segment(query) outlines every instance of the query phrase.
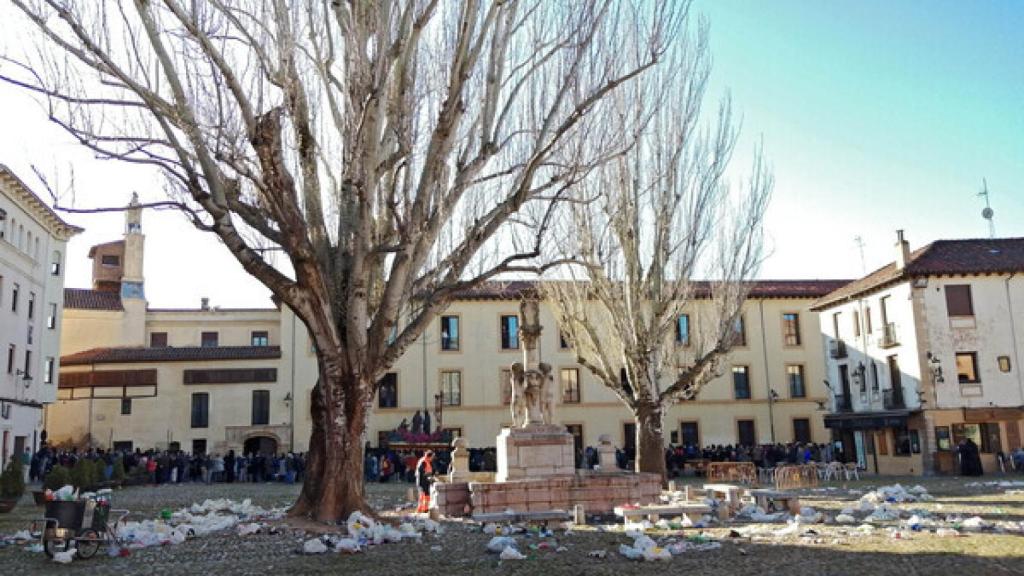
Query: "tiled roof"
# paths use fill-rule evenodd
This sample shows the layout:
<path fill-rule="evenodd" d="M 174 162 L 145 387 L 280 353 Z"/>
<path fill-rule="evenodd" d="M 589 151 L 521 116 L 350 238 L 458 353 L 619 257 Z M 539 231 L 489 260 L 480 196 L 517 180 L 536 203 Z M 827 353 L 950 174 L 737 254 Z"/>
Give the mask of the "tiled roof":
<path fill-rule="evenodd" d="M 812 280 L 759 280 L 752 282 L 749 298 L 819 298 L 849 283 L 849 280 Z M 455 295 L 455 300 L 518 299 L 525 294 L 536 290 L 537 282 L 526 280 L 515 280 L 511 281 L 496 281 L 486 282 L 474 288 L 461 291 Z M 710 283 L 695 281 L 694 285 L 696 297 L 707 297 Z"/>
<path fill-rule="evenodd" d="M 847 299 L 902 281 L 915 277 L 934 275 L 959 275 L 1009 273 L 1024 271 L 1024 238 L 1004 238 L 1000 239 L 977 239 L 939 240 L 913 251 L 907 264 L 903 270 L 898 270 L 894 261 L 867 275 L 830 293 L 813 304 L 812 309 L 823 309 Z"/>
<path fill-rule="evenodd" d="M 256 360 L 281 358 L 281 351 L 279 346 L 241 346 L 229 347 L 118 347 L 96 348 L 68 355 L 61 358 L 61 366 L 69 366 L 97 364 L 196 361 Z"/>
<path fill-rule="evenodd" d="M 120 294 L 116 292 L 73 288 L 64 288 L 64 309 L 119 311 L 123 310 Z"/>

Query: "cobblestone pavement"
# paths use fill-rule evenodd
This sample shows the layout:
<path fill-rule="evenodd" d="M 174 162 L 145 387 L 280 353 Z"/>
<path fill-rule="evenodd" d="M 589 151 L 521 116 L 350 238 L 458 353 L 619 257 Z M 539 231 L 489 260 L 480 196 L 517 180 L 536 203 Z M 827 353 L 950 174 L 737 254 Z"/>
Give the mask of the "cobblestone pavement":
<path fill-rule="evenodd" d="M 658 566 L 627 560 L 617 554 L 619 545 L 633 542 L 620 531 L 608 531 L 599 526 L 578 527 L 570 536 L 556 529 L 554 540 L 567 551 L 531 550 L 528 545 L 538 540 L 517 536 L 527 560 L 502 562 L 485 550 L 489 537 L 474 523 L 445 522 L 442 536 L 425 535 L 422 541 L 383 545 L 355 555 L 304 555 L 298 552 L 306 537 L 288 528 L 276 535 L 239 536 L 233 531 L 196 538 L 179 545 L 136 550 L 128 558 L 109 558 L 102 554 L 64 566 L 47 559 L 42 553 L 27 552 L 24 545 L 0 546 L 0 575 L 66 574 L 112 575 L 145 574 L 417 574 L 613 574 L 617 575 L 664 572 L 720 575 L 763 574 L 866 575 L 880 574 L 981 576 L 1024 573 L 1024 536 L 1001 534 L 972 534 L 957 538 L 942 538 L 926 532 L 912 532 L 909 539 L 895 540 L 882 528 L 869 536 L 843 536 L 838 530 L 851 531 L 849 527 L 807 525 L 821 533 L 824 538 L 770 537 L 758 540 L 725 537 L 732 526 L 711 529 L 704 533 L 724 540 L 721 549 L 686 553 Z M 115 492 L 114 505 L 134 510 L 136 519 L 155 518 L 164 507 L 175 510 L 209 498 L 253 499 L 253 503 L 265 507 L 286 505 L 297 495 L 298 487 L 272 484 L 190 485 L 129 488 Z M 926 504 L 899 504 L 898 508 L 927 510 L 936 514 L 979 515 L 988 520 L 1024 521 L 1024 494 L 1000 486 L 970 487 L 960 480 L 884 479 L 851 483 L 849 489 L 895 483 L 924 484 L 937 500 Z M 858 498 L 841 487 L 832 491 L 804 491 L 803 501 L 832 516 Z M 40 511 L 27 495 L 14 512 L 0 516 L 0 536 L 23 529 Z M 369 497 L 378 510 L 391 511 L 405 502 L 406 485 L 374 485 L 369 488 Z M 680 537 L 680 532 L 654 532 L 653 538 Z M 605 560 L 587 557 L 592 550 L 607 550 Z"/>

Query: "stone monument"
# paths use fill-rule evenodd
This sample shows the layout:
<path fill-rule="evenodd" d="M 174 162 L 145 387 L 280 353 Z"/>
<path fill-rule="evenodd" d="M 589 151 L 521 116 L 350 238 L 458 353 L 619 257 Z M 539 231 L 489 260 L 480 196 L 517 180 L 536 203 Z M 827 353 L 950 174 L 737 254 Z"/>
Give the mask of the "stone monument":
<path fill-rule="evenodd" d="M 542 330 L 539 318 L 539 302 L 535 299 L 526 299 L 520 303 L 520 321 L 519 336 L 523 351 L 523 362 L 513 364 L 511 371 L 511 396 L 512 427 L 503 429 L 497 438 L 497 482 L 533 478 L 545 478 L 553 476 L 571 476 L 575 474 L 575 461 L 573 437 L 561 426 L 554 422 L 554 384 L 551 366 L 540 361 L 539 340 Z"/>

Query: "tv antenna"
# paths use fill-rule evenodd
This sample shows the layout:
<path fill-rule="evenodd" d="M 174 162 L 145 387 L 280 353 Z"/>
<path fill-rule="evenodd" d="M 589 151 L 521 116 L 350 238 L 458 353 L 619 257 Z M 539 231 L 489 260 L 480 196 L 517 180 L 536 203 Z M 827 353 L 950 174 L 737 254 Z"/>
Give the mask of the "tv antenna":
<path fill-rule="evenodd" d="M 994 211 L 990 205 L 990 194 L 987 188 L 987 182 L 985 178 L 983 178 L 983 188 L 977 195 L 984 198 L 985 202 L 985 207 L 982 211 L 981 216 L 988 222 L 989 232 L 989 238 L 995 238 Z"/>
<path fill-rule="evenodd" d="M 858 247 L 862 269 L 862 274 L 866 274 L 866 264 L 864 251 L 865 243 L 862 237 L 859 235 L 854 238 L 854 244 Z"/>

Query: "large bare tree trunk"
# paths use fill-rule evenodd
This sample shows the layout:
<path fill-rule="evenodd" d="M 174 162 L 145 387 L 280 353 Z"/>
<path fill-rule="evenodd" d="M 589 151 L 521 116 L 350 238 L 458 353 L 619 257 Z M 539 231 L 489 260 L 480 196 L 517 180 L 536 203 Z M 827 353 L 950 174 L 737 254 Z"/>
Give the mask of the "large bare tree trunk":
<path fill-rule="evenodd" d="M 311 393 L 311 412 L 313 424 L 307 461 L 306 476 L 300 496 L 289 512 L 290 516 L 310 517 L 318 521 L 331 522 L 346 518 L 354 511 L 373 513 L 363 496 L 364 453 L 362 442 L 366 419 L 366 403 L 357 397 L 335 398 L 332 402 L 324 397 L 325 390 L 341 391 L 367 389 L 358 382 L 351 384 L 358 377 L 330 375 L 322 370 L 320 380 Z M 323 382 L 334 377 L 333 386 L 323 386 Z"/>
<path fill-rule="evenodd" d="M 644 472 L 657 474 L 664 479 L 666 475 L 663 426 L 663 412 L 660 403 L 653 402 L 646 404 L 640 404 L 635 408 L 634 413 L 636 424 L 636 449 L 635 468 L 637 472 Z"/>

